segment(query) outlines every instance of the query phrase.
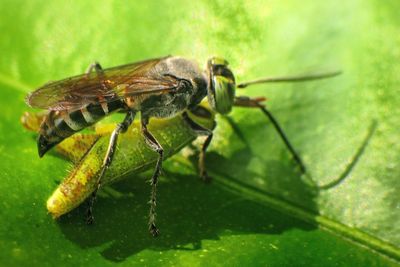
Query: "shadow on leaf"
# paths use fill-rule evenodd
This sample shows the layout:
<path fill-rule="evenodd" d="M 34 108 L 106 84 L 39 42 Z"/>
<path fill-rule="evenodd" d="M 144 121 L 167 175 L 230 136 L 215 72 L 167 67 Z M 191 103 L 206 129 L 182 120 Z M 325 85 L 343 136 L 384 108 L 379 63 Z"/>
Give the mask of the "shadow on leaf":
<path fill-rule="evenodd" d="M 149 184 L 143 179 L 124 180 L 111 187 L 118 192 L 108 196 L 100 197 L 95 206 L 96 223 L 92 226 L 87 226 L 84 222 L 85 204 L 61 219 L 59 224 L 66 237 L 83 248 L 87 248 L 108 245 L 101 253 L 103 257 L 111 261 L 119 262 L 143 250 L 196 250 L 202 248 L 202 240 L 217 240 L 224 235 L 247 234 L 263 234 L 276 235 L 293 228 L 311 230 L 315 227 L 295 218 L 288 216 L 268 207 L 266 203 L 251 199 L 239 191 L 232 190 L 217 181 L 224 178 L 229 183 L 239 182 L 233 177 L 250 177 L 254 175 L 243 168 L 239 173 L 229 167 L 240 161 L 241 166 L 246 166 L 245 158 L 250 159 L 251 150 L 243 149 L 228 160 L 215 153 L 209 153 L 208 158 L 211 174 L 215 176 L 215 182 L 208 185 L 203 183 L 197 176 L 166 172 L 167 178 L 160 181 L 158 189 L 158 225 L 162 234 L 157 238 L 152 238 L 149 234 L 147 228 L 148 203 L 150 188 Z M 268 173 L 268 177 L 282 177 L 282 168 L 277 168 L 274 161 L 266 165 L 276 166 Z M 307 202 L 314 206 L 312 199 L 314 195 L 310 193 L 303 197 L 309 197 Z M 290 180 L 294 179 L 301 181 L 294 172 L 288 176 Z M 297 192 L 305 184 L 300 183 L 295 183 Z M 303 188 L 302 192 L 308 191 Z"/>
<path fill-rule="evenodd" d="M 201 250 L 203 240 L 217 240 L 223 235 L 256 234 L 278 235 L 294 228 L 310 231 L 316 226 L 287 215 L 273 207 L 268 201 L 253 197 L 244 192 L 255 192 L 283 202 L 287 205 L 305 210 L 312 214 L 318 215 L 318 208 L 314 200 L 322 189 L 304 180 L 288 158 L 287 151 L 282 150 L 282 160 L 266 160 L 251 151 L 249 143 L 234 122 L 228 121 L 236 135 L 244 147 L 238 148 L 227 158 L 215 152 L 208 152 L 207 157 L 208 172 L 215 178 L 212 184 L 204 184 L 197 176 L 182 174 L 180 168 L 169 168 L 166 163 L 165 173 L 168 179 L 161 179 L 158 188 L 158 226 L 161 230 L 161 236 L 154 238 L 148 233 L 147 226 L 148 205 L 150 186 L 144 177 L 149 178 L 152 173 L 144 173 L 133 179 L 123 180 L 113 185 L 111 190 L 104 190 L 95 206 L 96 224 L 88 227 L 84 222 L 86 206 L 82 206 L 62 218 L 59 224 L 65 236 L 84 249 L 98 246 L 107 247 L 100 254 L 110 261 L 119 262 L 146 249 L 161 251 L 170 250 Z M 372 127 L 350 166 L 354 166 L 372 135 L 375 127 Z M 343 181 L 351 169 L 346 169 L 338 180 Z M 197 156 L 189 156 L 192 165 L 197 166 Z M 104 191 L 108 191 L 108 195 Z"/>

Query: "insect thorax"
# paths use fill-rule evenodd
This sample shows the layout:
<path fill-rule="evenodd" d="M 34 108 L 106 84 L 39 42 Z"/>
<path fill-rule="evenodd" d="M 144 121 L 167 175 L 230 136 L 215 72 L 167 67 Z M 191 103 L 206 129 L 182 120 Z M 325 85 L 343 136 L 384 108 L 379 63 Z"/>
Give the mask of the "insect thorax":
<path fill-rule="evenodd" d="M 152 117 L 159 117 L 163 118 L 173 116 L 178 113 L 189 107 L 195 106 L 200 103 L 203 98 L 207 95 L 207 81 L 205 76 L 196 63 L 186 59 L 178 57 L 170 57 L 162 61 L 156 66 L 154 71 L 159 75 L 170 75 L 176 77 L 181 81 L 178 87 L 175 91 L 167 93 L 159 93 L 148 95 L 135 96 L 127 99 L 127 103 L 130 108 L 137 111 L 141 111 L 142 116 L 149 118 Z"/>

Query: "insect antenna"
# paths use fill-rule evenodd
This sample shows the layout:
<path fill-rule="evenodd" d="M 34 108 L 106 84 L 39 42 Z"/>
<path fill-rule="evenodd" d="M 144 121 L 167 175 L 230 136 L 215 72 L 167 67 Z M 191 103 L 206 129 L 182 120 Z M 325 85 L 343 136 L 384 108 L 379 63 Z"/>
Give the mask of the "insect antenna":
<path fill-rule="evenodd" d="M 330 189 L 338 185 L 345 180 L 352 171 L 361 157 L 362 156 L 376 131 L 378 125 L 378 121 L 377 120 L 373 120 L 363 141 L 352 158 L 350 162 L 343 171 L 338 178 L 334 180 L 322 185 L 317 185 L 314 181 L 314 185 L 317 189 L 324 190 Z"/>
<path fill-rule="evenodd" d="M 315 80 L 328 78 L 337 76 L 338 75 L 342 73 L 341 71 L 331 71 L 333 72 L 319 73 L 314 74 L 298 75 L 291 76 L 273 77 L 267 77 L 241 83 L 236 86 L 236 87 L 241 89 L 251 85 L 264 83 L 268 83 L 289 82 L 299 82 Z"/>
<path fill-rule="evenodd" d="M 306 173 L 306 169 L 304 164 L 299 155 L 295 150 L 281 127 L 275 118 L 271 113 L 271 112 L 267 110 L 265 106 L 265 105 L 261 103 L 266 100 L 264 97 L 254 98 L 250 98 L 245 96 L 235 97 L 235 101 L 234 106 L 259 108 L 269 119 L 273 125 L 283 141 L 295 160 L 299 166 L 302 173 Z"/>

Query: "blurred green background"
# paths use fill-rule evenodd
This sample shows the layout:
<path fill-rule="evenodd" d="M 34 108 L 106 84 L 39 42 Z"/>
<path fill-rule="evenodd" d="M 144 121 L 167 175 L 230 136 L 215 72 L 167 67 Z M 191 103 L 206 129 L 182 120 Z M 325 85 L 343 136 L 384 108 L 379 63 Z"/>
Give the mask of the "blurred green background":
<path fill-rule="evenodd" d="M 70 266 L 149 265 L 202 266 L 206 265 L 261 266 L 397 266 L 400 259 L 400 182 L 399 106 L 400 102 L 400 3 L 396 1 L 361 0 L 337 1 L 286 0 L 250 1 L 123 1 L 16 1 L 2 0 L 0 23 L 0 149 L 1 153 L 0 212 L 0 266 Z M 315 184 L 311 185 L 309 179 L 300 175 L 283 144 L 266 118 L 256 110 L 235 109 L 230 119 L 218 118 L 218 127 L 207 160 L 213 183 L 207 186 L 198 179 L 189 159 L 179 155 L 165 162 L 165 175 L 159 183 L 158 223 L 163 234 L 155 240 L 147 232 L 148 175 L 136 176 L 104 189 L 96 204 L 96 224 L 90 228 L 84 224 L 84 207 L 79 208 L 58 221 L 53 221 L 46 212 L 45 201 L 71 166 L 63 160 L 51 154 L 38 158 L 33 135 L 20 127 L 19 118 L 28 108 L 24 102 L 24 95 L 50 80 L 55 80 L 81 73 L 95 60 L 108 67 L 170 54 L 180 55 L 197 60 L 202 67 L 210 56 L 223 56 L 229 61 L 238 81 L 269 75 L 293 74 L 340 69 L 343 75 L 331 79 L 302 83 L 255 86 L 237 93 L 253 96 L 267 96 L 269 108 L 279 120 L 293 144 L 302 156 Z M 322 185 L 339 179 L 360 148 L 358 160 L 346 177 L 329 189 L 317 189 L 314 185 Z M 375 130 L 370 127 L 377 121 Z"/>

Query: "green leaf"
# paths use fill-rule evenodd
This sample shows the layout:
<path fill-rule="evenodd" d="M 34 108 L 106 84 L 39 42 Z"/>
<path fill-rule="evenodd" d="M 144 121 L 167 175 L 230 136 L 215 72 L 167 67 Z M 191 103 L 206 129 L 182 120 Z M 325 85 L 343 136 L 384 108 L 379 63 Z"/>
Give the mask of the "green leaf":
<path fill-rule="evenodd" d="M 106 266 L 118 263 L 128 267 L 137 264 L 153 265 L 296 266 L 397 266 L 400 259 L 400 197 L 399 170 L 400 146 L 398 125 L 400 121 L 400 46 L 398 1 L 352 0 L 341 3 L 334 1 L 277 1 L 174 1 L 58 1 L 2 1 L 0 25 L 0 86 L 0 141 L 2 181 L 0 185 L 0 266 L 83 265 Z M 277 118 L 308 168 L 310 176 L 301 176 L 284 145 L 268 120 L 259 111 L 236 108 L 228 118 L 218 118 L 218 128 L 207 158 L 208 168 L 214 179 L 213 184 L 205 185 L 197 178 L 189 159 L 179 155 L 165 162 L 165 176 L 159 183 L 158 221 L 162 236 L 156 239 L 150 238 L 146 226 L 150 187 L 146 181 L 148 174 L 133 177 L 104 189 L 95 206 L 96 225 L 89 227 L 84 224 L 85 207 L 81 207 L 55 222 L 45 211 L 46 199 L 72 166 L 53 154 L 38 159 L 34 136 L 23 129 L 19 122 L 20 115 L 28 109 L 23 98 L 28 92 L 50 80 L 55 80 L 82 73 L 89 64 L 96 60 L 106 67 L 169 54 L 197 59 L 203 67 L 208 57 L 215 55 L 224 56 L 229 62 L 239 82 L 263 76 L 342 70 L 342 75 L 331 79 L 289 84 L 259 85 L 237 92 L 243 95 L 268 97 L 267 107 Z"/>

